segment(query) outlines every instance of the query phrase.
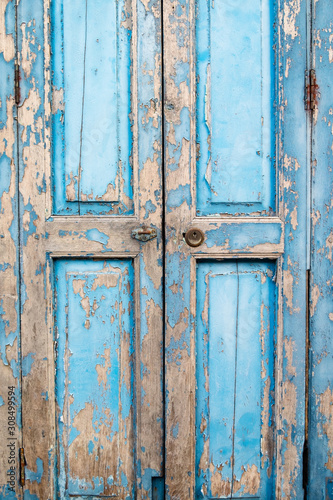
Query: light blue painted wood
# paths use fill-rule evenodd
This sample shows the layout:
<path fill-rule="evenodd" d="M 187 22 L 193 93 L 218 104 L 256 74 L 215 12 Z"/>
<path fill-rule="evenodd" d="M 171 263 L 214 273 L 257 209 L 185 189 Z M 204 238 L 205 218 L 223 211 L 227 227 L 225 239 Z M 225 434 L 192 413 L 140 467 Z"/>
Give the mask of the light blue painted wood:
<path fill-rule="evenodd" d="M 241 11 L 237 3 L 208 3 L 204 1 L 197 2 L 197 66 L 198 84 L 197 115 L 198 171 L 198 211 L 203 214 L 230 213 L 249 213 L 258 211 L 264 215 L 275 211 L 274 190 L 274 178 L 272 157 L 274 153 L 274 117 L 273 113 L 274 85 L 272 66 L 274 59 L 272 49 L 274 13 L 273 2 L 268 0 L 260 1 L 243 3 Z"/>
<path fill-rule="evenodd" d="M 197 267 L 197 390 L 196 425 L 197 446 L 196 453 L 196 498 L 270 498 L 273 493 L 274 482 L 272 449 L 268 452 L 269 445 L 273 449 L 274 337 L 276 318 L 275 265 L 270 263 L 233 261 L 220 263 L 215 262 L 199 263 Z M 252 472 L 252 486 L 258 483 L 253 492 L 244 478 L 246 473 Z M 269 426 L 270 437 L 266 434 Z"/>
<path fill-rule="evenodd" d="M 78 201 L 79 197 L 79 167 L 81 159 L 81 132 L 83 136 L 83 121 L 85 73 L 85 64 L 86 26 L 87 22 L 86 15 L 86 1 L 74 0 L 74 2 L 61 2 L 63 17 L 63 28 L 61 25 L 61 19 L 51 19 L 54 24 L 53 29 L 63 31 L 63 34 L 60 47 L 63 47 L 63 67 L 58 68 L 54 68 L 54 72 L 63 72 L 63 87 L 65 111 L 64 118 L 64 148 L 65 154 L 64 161 L 65 173 L 66 199 L 69 201 Z M 71 182 L 74 184 L 70 193 L 67 191 Z"/>
<path fill-rule="evenodd" d="M 131 61 L 130 54 L 131 32 L 129 18 L 131 13 L 126 10 L 125 2 L 85 1 L 65 2 L 58 0 L 53 2 L 51 10 L 53 87 L 53 109 L 54 113 L 52 132 L 53 154 L 53 175 L 56 213 L 106 214 L 123 213 L 132 213 L 132 196 L 130 158 L 131 151 L 130 92 L 131 79 L 130 75 Z M 64 98 L 61 106 L 57 108 L 58 99 L 56 95 L 60 90 Z"/>
<path fill-rule="evenodd" d="M 222 471 L 221 480 L 232 481 L 232 469 L 233 439 L 235 391 L 236 355 L 236 333 L 238 320 L 237 313 L 237 307 L 238 283 L 237 276 L 218 276 L 212 275 L 209 279 L 209 318 L 207 346 L 208 352 L 207 368 L 209 375 L 209 402 L 208 409 L 210 445 L 209 450 L 209 459 L 215 464 L 226 464 Z"/>
<path fill-rule="evenodd" d="M 333 445 L 332 436 L 333 414 L 333 290 L 332 271 L 333 247 L 333 193 L 332 189 L 333 181 L 332 119 L 333 115 L 332 94 L 333 69 L 332 52 L 333 11 L 331 3 L 319 0 L 314 3 L 312 31 L 313 41 L 312 54 L 313 64 L 315 68 L 319 93 L 318 106 L 313 119 L 312 140 L 312 166 L 311 246 L 310 289 L 310 352 L 309 381 L 309 435 L 308 440 L 309 457 L 308 498 L 333 500 Z"/>
<path fill-rule="evenodd" d="M 238 311 L 236 373 L 234 425 L 235 429 L 234 442 L 234 481 L 241 481 L 244 470 L 253 469 L 259 471 L 261 467 L 260 463 L 261 418 L 263 390 L 262 383 L 262 360 L 261 351 L 263 342 L 260 337 L 263 324 L 262 315 L 261 280 L 262 276 L 260 272 L 256 274 L 240 274 L 238 278 L 239 295 L 237 307 Z M 232 493 L 235 498 L 240 498 L 248 495 L 248 492 L 244 493 L 245 487 L 242 483 L 240 490 Z M 265 306 L 274 309 L 275 304 L 267 302 Z M 268 351 L 267 355 L 273 355 Z"/>
<path fill-rule="evenodd" d="M 304 0 L 299 3 L 299 10 L 294 13 L 295 31 L 288 29 L 288 9 L 294 10 L 293 2 L 285 1 L 277 6 L 277 17 L 283 21 L 281 26 L 282 50 L 280 55 L 279 78 L 282 83 L 277 96 L 277 109 L 281 109 L 277 129 L 282 140 L 278 146 L 279 182 L 279 212 L 285 223 L 285 252 L 281 261 L 282 273 L 282 298 L 281 309 L 283 340 L 283 351 L 281 363 L 278 369 L 283 390 L 280 414 L 276 415 L 281 447 L 277 456 L 277 460 L 281 459 L 279 487 L 282 499 L 295 498 L 303 498 L 303 456 L 305 433 L 305 397 L 306 319 L 306 260 L 307 168 L 306 143 L 307 139 L 306 120 L 304 108 L 304 74 L 306 67 L 306 54 L 307 32 L 306 28 L 307 4 Z M 289 460 L 291 449 L 294 459 Z M 298 215 L 296 225 L 294 215 Z M 289 346 L 292 346 L 292 351 L 288 352 Z M 290 404 L 290 396 L 294 404 Z"/>
<path fill-rule="evenodd" d="M 59 410 L 57 421 L 60 450 L 58 465 L 59 469 L 58 492 L 63 499 L 73 495 L 120 495 L 132 497 L 134 460 L 133 447 L 134 428 L 126 427 L 126 422 L 134 413 L 134 361 L 132 357 L 134 350 L 134 326 L 130 303 L 133 299 L 133 270 L 130 262 L 112 261 L 95 261 L 60 260 L 55 262 L 56 302 L 55 306 L 57 354 L 56 371 L 56 399 Z M 132 464 L 132 477 L 126 477 L 123 464 Z M 91 465 L 97 462 L 101 464 L 94 469 Z M 128 379 L 131 383 L 130 388 L 125 384 Z M 87 456 L 83 463 L 79 457 Z M 126 435 L 129 442 L 125 447 Z"/>
<path fill-rule="evenodd" d="M 117 107 L 117 70 L 117 33 L 118 23 L 116 2 L 88 1 L 87 6 L 85 56 L 84 97 L 82 124 L 81 167 L 79 197 L 81 201 L 86 195 L 90 201 L 98 201 L 102 199 L 109 202 L 118 200 L 119 179 L 116 178 L 118 171 L 118 141 L 119 135 L 118 128 L 119 116 Z M 107 134 L 100 130 L 100 124 L 108 125 Z M 121 119 L 129 120 L 125 112 Z M 120 91 L 126 91 L 126 87 Z M 108 186 L 111 192 L 107 192 Z"/>

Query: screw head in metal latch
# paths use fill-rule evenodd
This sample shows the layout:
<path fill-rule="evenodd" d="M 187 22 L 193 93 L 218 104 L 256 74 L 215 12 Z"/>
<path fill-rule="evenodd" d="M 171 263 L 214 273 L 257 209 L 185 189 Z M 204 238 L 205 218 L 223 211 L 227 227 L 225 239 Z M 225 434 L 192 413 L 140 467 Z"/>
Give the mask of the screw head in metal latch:
<path fill-rule="evenodd" d="M 192 247 L 196 247 L 201 245 L 203 243 L 204 239 L 204 234 L 200 229 L 196 228 L 191 228 L 186 232 L 185 236 L 185 240 L 188 245 Z"/>

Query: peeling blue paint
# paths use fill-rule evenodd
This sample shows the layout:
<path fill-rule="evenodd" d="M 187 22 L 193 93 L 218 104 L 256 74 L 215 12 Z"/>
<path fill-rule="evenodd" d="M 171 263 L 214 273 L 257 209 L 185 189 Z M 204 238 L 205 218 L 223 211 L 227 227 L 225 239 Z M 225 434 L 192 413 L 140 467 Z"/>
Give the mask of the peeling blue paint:
<path fill-rule="evenodd" d="M 27 468 L 25 469 L 26 471 L 26 478 L 31 482 L 37 482 L 37 484 L 40 484 L 43 474 L 44 469 L 43 466 L 43 462 L 40 458 L 36 458 L 36 467 L 37 471 L 36 472 L 32 471 Z"/>
<path fill-rule="evenodd" d="M 37 495 L 30 493 L 30 491 L 29 490 L 25 490 L 23 496 L 24 500 L 40 500 Z"/>
<path fill-rule="evenodd" d="M 178 207 L 184 202 L 186 202 L 189 207 L 191 203 L 191 199 L 190 186 L 191 185 L 187 184 L 185 186 L 181 185 L 175 189 L 168 192 L 168 211 L 171 212 L 173 208 Z"/>
<path fill-rule="evenodd" d="M 108 244 L 109 238 L 108 236 L 97 229 L 91 229 L 86 231 L 86 238 L 90 241 L 97 241 L 101 243 L 105 246 Z"/>
<path fill-rule="evenodd" d="M 177 423 L 177 424 L 173 426 L 172 431 L 172 432 L 174 439 L 177 439 L 179 431 L 179 423 Z"/>
<path fill-rule="evenodd" d="M 22 359 L 22 374 L 24 377 L 30 374 L 36 353 L 30 353 Z"/>
<path fill-rule="evenodd" d="M 128 481 L 126 476 L 122 470 L 121 472 L 121 483 L 123 487 L 127 488 L 128 484 Z"/>

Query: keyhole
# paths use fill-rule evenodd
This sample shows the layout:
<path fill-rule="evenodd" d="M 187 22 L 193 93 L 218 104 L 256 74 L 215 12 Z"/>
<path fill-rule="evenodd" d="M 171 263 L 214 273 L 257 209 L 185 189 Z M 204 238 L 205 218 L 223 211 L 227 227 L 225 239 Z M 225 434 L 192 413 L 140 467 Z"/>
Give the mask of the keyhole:
<path fill-rule="evenodd" d="M 203 243 L 204 239 L 204 233 L 199 229 L 195 228 L 191 228 L 186 232 L 185 236 L 185 240 L 188 245 L 192 247 L 196 247 L 201 245 Z"/>

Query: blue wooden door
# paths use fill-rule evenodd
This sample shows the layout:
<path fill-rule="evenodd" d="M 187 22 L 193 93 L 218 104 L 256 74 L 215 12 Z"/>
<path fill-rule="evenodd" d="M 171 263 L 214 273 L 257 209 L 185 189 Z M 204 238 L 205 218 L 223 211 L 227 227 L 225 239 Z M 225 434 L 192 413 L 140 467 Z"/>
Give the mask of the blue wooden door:
<path fill-rule="evenodd" d="M 331 168 L 331 114 L 329 69 L 332 64 L 332 23 L 325 0 L 164 0 L 0 0 L 0 182 L 1 320 L 0 343 L 0 497 L 37 500 L 83 498 L 202 500 L 227 498 L 268 499 L 332 498 L 332 414 L 330 265 L 332 260 L 331 195 L 324 190 Z M 315 66 L 323 95 L 312 111 L 304 109 L 304 71 Z"/>
<path fill-rule="evenodd" d="M 166 499 L 276 498 L 303 498 L 302 478 L 305 408 L 307 178 L 308 174 L 306 114 L 303 100 L 304 74 L 306 67 L 306 2 L 260 0 L 178 1 L 164 3 L 165 156 L 166 218 Z"/>
<path fill-rule="evenodd" d="M 7 478 L 7 453 L 1 471 L 1 498 L 52 499 L 87 498 L 150 499 L 153 488 L 163 474 L 162 297 L 161 66 L 160 3 L 95 0 L 1 1 L 1 29 L 7 29 L 1 63 L 10 76 L 1 97 L 2 117 L 6 115 L 3 137 L 6 183 L 1 203 L 6 208 L 4 233 L 8 258 L 4 259 L 4 270 L 8 269 L 4 323 L 4 330 L 1 372 L 5 374 L 4 410 L 14 400 L 17 419 L 7 432 L 8 415 L 4 415 L 3 445 L 13 442 L 13 461 Z M 16 91 L 9 90 L 16 75 Z"/>

